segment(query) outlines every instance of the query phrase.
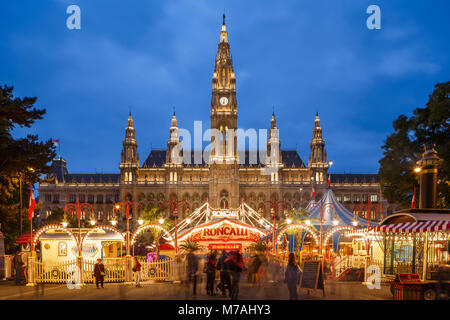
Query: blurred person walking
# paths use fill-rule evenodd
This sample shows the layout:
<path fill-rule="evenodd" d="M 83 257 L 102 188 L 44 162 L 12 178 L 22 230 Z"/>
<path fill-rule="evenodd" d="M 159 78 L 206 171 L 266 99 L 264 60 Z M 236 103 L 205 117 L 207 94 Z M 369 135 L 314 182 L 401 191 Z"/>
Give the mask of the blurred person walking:
<path fill-rule="evenodd" d="M 21 252 L 18 250 L 17 250 L 14 256 L 13 260 L 13 264 L 15 271 L 16 277 L 15 275 L 16 285 L 21 285 L 22 283 L 22 267 L 24 264 L 23 260 L 22 262 Z"/>
<path fill-rule="evenodd" d="M 294 253 L 290 253 L 289 256 L 288 264 L 286 268 L 285 277 L 284 282 L 287 284 L 289 292 L 289 300 L 298 300 L 297 287 L 300 281 L 300 275 L 301 271 L 298 266 L 295 260 L 295 256 Z"/>
<path fill-rule="evenodd" d="M 228 256 L 225 250 L 224 250 L 218 260 L 217 266 L 217 270 L 220 270 L 220 282 L 218 286 L 221 291 L 222 291 L 222 295 L 225 296 L 226 294 L 226 290 L 230 291 L 229 292 L 230 297 L 231 295 L 231 285 L 230 274 L 229 272 L 227 263 L 225 263 L 225 261 L 228 257 Z"/>
<path fill-rule="evenodd" d="M 186 257 L 187 261 L 187 269 L 188 281 L 193 284 L 193 295 L 196 295 L 197 278 L 198 266 L 198 259 L 196 255 L 195 256 L 194 251 L 190 250 Z"/>
<path fill-rule="evenodd" d="M 205 264 L 205 271 L 207 276 L 206 287 L 206 291 L 207 295 L 215 295 L 215 288 L 214 288 L 216 269 L 217 261 L 215 252 L 212 252 L 208 257 L 207 261 Z"/>
<path fill-rule="evenodd" d="M 238 299 L 239 287 L 240 276 L 242 271 L 244 270 L 244 263 L 243 259 L 241 255 L 238 251 L 235 251 L 225 261 L 228 265 L 230 271 L 231 277 L 231 300 L 236 300 Z"/>

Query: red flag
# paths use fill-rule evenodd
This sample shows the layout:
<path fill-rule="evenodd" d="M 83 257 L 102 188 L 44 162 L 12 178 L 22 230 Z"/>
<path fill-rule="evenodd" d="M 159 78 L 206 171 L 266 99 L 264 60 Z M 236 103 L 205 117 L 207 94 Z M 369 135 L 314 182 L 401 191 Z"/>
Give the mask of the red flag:
<path fill-rule="evenodd" d="M 415 208 L 415 204 L 416 192 L 415 186 L 414 185 L 414 189 L 411 205 L 411 209 Z"/>
<path fill-rule="evenodd" d="M 316 193 L 313 185 L 312 188 L 312 199 L 315 199 L 316 195 Z"/>
<path fill-rule="evenodd" d="M 30 193 L 29 208 L 28 217 L 30 221 L 32 220 L 34 212 L 34 209 L 36 205 L 35 199 L 33 193 L 32 185 L 30 183 Z"/>
<path fill-rule="evenodd" d="M 328 181 L 327 182 L 328 188 L 330 188 L 331 182 L 331 173 L 329 173 Z"/>

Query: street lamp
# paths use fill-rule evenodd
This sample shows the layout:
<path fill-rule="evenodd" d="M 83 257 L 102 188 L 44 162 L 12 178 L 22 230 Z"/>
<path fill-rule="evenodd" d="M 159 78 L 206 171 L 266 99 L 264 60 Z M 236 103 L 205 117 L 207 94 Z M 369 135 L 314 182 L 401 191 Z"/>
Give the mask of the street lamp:
<path fill-rule="evenodd" d="M 352 225 L 356 227 L 358 224 L 358 222 L 355 218 L 352 222 Z"/>
<path fill-rule="evenodd" d="M 421 167 L 416 167 L 415 169 L 414 167 L 414 172 L 419 173 L 421 172 Z"/>
<path fill-rule="evenodd" d="M 111 220 L 111 224 L 114 226 L 116 226 L 117 222 L 118 221 L 113 218 L 113 220 Z"/>
<path fill-rule="evenodd" d="M 130 215 L 129 217 L 130 212 L 130 208 L 136 208 L 141 209 L 141 205 L 137 202 L 132 202 L 128 201 L 128 197 L 126 197 L 126 201 L 124 202 L 117 202 L 114 207 L 117 210 L 124 207 L 125 208 L 126 220 L 127 221 L 126 246 L 127 256 L 130 256 L 130 238 L 129 225 Z"/>
<path fill-rule="evenodd" d="M 303 188 L 299 188 L 300 194 L 300 207 L 302 207 L 302 194 Z"/>
<path fill-rule="evenodd" d="M 191 219 L 190 218 L 186 218 L 186 223 L 189 224 L 191 223 Z"/>
<path fill-rule="evenodd" d="M 276 195 L 273 200 L 274 201 L 266 201 L 262 204 L 265 206 L 267 205 L 271 206 L 271 213 L 273 216 L 273 232 L 272 243 L 273 247 L 272 249 L 274 254 L 276 254 L 276 239 L 275 241 L 276 233 L 276 224 L 277 210 L 279 206 L 283 209 L 285 209 L 290 206 L 289 205 L 289 204 L 282 200 L 277 200 Z"/>
<path fill-rule="evenodd" d="M 164 222 L 164 219 L 162 218 L 161 217 L 158 221 L 160 225 L 161 223 L 161 226 Z"/>
<path fill-rule="evenodd" d="M 332 223 L 333 223 L 334 226 L 337 226 L 339 223 L 340 222 L 336 219 L 334 219 Z"/>
<path fill-rule="evenodd" d="M 172 200 L 165 201 L 159 205 L 163 208 L 165 208 L 171 206 L 173 209 L 174 220 L 175 226 L 174 225 L 175 231 L 175 249 L 177 255 L 178 253 L 178 235 L 177 231 L 178 227 L 177 225 L 178 209 L 178 205 L 184 205 L 184 208 L 188 208 L 189 210 L 189 204 L 184 200 L 177 200 L 176 195 L 175 197 L 174 195 Z M 159 219 L 160 224 L 161 224 L 165 223 L 163 218 L 161 223 L 161 219 Z M 189 220 L 188 225 L 190 222 Z"/>
<path fill-rule="evenodd" d="M 293 221 L 289 218 L 286 219 L 287 224 L 289 224 Z"/>
<path fill-rule="evenodd" d="M 141 218 L 138 219 L 138 224 L 141 225 L 144 223 L 144 220 Z"/>
<path fill-rule="evenodd" d="M 311 220 L 309 219 L 308 218 L 305 222 L 305 224 L 309 226 L 311 224 Z"/>

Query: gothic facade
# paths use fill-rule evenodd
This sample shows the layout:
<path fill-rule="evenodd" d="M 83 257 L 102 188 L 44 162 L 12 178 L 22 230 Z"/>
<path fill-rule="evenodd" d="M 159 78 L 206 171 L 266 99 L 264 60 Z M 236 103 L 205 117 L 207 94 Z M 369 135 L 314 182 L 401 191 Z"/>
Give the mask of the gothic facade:
<path fill-rule="evenodd" d="M 216 144 L 217 148 L 212 148 L 206 162 L 202 156 L 202 151 L 197 152 L 202 160 L 198 161 L 196 151 L 181 150 L 178 125 L 175 112 L 171 120 L 166 150 L 152 150 L 143 163 L 140 163 L 134 125 L 132 115 L 128 117 L 118 174 L 72 174 L 68 172 L 65 160 L 60 157 L 54 160 L 51 176 L 53 181 L 40 184 L 39 191 L 40 199 L 43 203 L 42 212 L 47 215 L 56 207 L 64 208 L 65 203 L 76 201 L 77 196 L 81 202 L 88 202 L 92 204 L 99 219 L 105 219 L 112 213 L 114 202 L 126 200 L 139 201 L 144 205 L 154 205 L 173 198 L 185 200 L 192 211 L 208 200 L 212 207 L 237 208 L 242 200 L 255 209 L 270 214 L 265 202 L 272 199 L 283 200 L 291 208 L 305 207 L 310 200 L 314 190 L 318 200 L 327 187 L 328 173 L 329 168 L 319 115 L 314 118 L 308 163 L 303 162 L 296 150 L 288 150 L 281 148 L 275 115 L 270 119 L 269 138 L 267 144 L 267 154 L 262 155 L 252 150 L 238 151 L 235 131 L 238 127 L 238 104 L 236 96 L 236 80 L 225 21 L 220 32 L 220 37 L 212 80 L 212 89 L 210 115 L 211 127 L 217 134 L 211 137 L 211 142 Z M 382 203 L 380 187 L 377 174 L 331 174 L 331 185 L 338 199 L 351 211 L 370 199 L 372 203 Z M 373 211 L 371 219 L 379 219 L 382 213 Z M 368 214 L 363 210 L 358 214 L 363 215 Z"/>

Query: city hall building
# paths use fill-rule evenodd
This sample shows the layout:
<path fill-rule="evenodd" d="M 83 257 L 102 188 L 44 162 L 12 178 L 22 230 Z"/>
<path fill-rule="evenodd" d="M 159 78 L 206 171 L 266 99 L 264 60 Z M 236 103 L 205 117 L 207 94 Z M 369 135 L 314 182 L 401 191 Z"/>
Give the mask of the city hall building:
<path fill-rule="evenodd" d="M 283 200 L 291 208 L 305 207 L 311 199 L 314 190 L 318 200 L 327 188 L 328 171 L 329 167 L 319 114 L 311 122 L 312 136 L 308 161 L 304 162 L 295 150 L 283 149 L 277 133 L 277 124 L 275 114 L 267 116 L 269 133 L 266 159 L 257 153 L 256 162 L 252 162 L 251 151 L 238 152 L 237 143 L 229 145 L 227 139 L 237 139 L 227 133 L 238 128 L 238 103 L 236 97 L 236 80 L 238 76 L 234 71 L 227 31 L 224 18 L 220 33 L 220 39 L 213 74 L 210 112 L 211 128 L 220 131 L 220 149 L 209 152 L 209 160 L 194 161 L 196 151 L 190 151 L 189 155 L 179 152 L 180 141 L 178 123 L 174 112 L 172 119 L 168 119 L 168 133 L 167 150 L 151 150 L 142 163 L 140 160 L 132 115 L 128 117 L 120 160 L 119 173 L 103 174 L 79 174 L 69 172 L 66 160 L 61 157 L 54 159 L 50 179 L 39 186 L 39 200 L 43 203 L 41 212 L 45 218 L 56 208 L 64 208 L 65 204 L 75 202 L 78 196 L 80 202 L 91 203 L 99 220 L 106 219 L 113 211 L 113 203 L 127 199 L 141 202 L 143 206 L 157 205 L 164 201 L 175 198 L 187 201 L 191 212 L 206 202 L 213 208 L 237 208 L 243 202 L 266 217 L 270 217 L 270 210 L 264 206 L 264 202 L 272 199 Z M 377 174 L 344 174 L 332 173 L 331 178 L 331 187 L 336 195 L 338 201 L 351 211 L 370 199 L 371 203 L 384 203 Z M 371 215 L 371 220 L 379 220 L 382 213 L 374 211 Z M 186 212 L 180 208 L 179 213 L 181 218 L 185 217 Z M 271 168 L 270 175 L 263 171 L 267 168 Z M 363 210 L 357 213 L 363 216 L 367 213 Z M 383 205 L 383 212 L 391 211 Z M 192 158 L 187 162 L 179 159 L 184 158 Z"/>

